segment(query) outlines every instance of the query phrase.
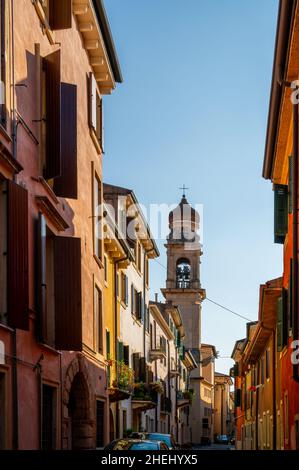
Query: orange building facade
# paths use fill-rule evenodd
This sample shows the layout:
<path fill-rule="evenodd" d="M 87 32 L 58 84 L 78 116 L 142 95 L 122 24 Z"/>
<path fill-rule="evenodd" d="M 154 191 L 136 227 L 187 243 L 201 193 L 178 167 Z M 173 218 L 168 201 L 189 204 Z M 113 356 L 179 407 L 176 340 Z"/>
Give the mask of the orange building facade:
<path fill-rule="evenodd" d="M 102 96 L 110 93 L 122 79 L 105 10 L 100 0 L 63 0 L 7 1 L 0 1 L 1 24 L 0 193 L 0 449 L 89 449 L 102 446 L 109 441 L 109 404 L 107 386 L 106 345 L 102 335 L 106 316 L 101 292 L 104 288 L 103 241 L 97 237 L 97 227 L 101 214 L 96 210 L 102 200 L 102 166 L 103 146 L 102 123 Z"/>

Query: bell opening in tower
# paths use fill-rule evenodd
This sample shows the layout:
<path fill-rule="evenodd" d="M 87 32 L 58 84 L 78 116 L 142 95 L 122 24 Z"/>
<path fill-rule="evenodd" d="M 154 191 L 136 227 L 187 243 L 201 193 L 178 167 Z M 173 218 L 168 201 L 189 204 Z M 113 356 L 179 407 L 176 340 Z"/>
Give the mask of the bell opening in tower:
<path fill-rule="evenodd" d="M 186 288 L 190 288 L 191 284 L 191 266 L 189 260 L 186 258 L 182 258 L 178 260 L 176 268 L 176 287 L 179 288 L 185 289 Z"/>

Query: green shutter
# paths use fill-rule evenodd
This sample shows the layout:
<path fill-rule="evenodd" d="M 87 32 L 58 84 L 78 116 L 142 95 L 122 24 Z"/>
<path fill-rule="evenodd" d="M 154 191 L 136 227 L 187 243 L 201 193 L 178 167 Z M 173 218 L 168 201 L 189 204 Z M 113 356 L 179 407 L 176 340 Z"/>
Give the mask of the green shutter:
<path fill-rule="evenodd" d="M 274 185 L 274 239 L 275 243 L 279 243 L 284 244 L 285 236 L 287 232 L 288 224 L 288 187 L 285 185 Z"/>
<path fill-rule="evenodd" d="M 107 358 L 109 357 L 110 353 L 110 331 L 108 330 L 106 330 L 106 350 Z"/>
<path fill-rule="evenodd" d="M 124 359 L 124 346 L 123 342 L 122 342 L 118 340 L 117 341 L 117 360 L 119 361 L 123 361 Z"/>
<path fill-rule="evenodd" d="M 293 169 L 293 160 L 291 156 L 289 156 L 289 172 L 288 191 L 288 212 L 291 214 L 293 211 Z"/>

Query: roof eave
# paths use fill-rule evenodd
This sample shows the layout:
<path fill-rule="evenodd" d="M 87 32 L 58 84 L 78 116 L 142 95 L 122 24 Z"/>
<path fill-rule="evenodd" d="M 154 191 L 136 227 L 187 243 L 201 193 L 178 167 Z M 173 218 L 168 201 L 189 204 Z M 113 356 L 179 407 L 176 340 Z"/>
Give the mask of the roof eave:
<path fill-rule="evenodd" d="M 277 136 L 277 129 L 281 106 L 281 99 L 283 94 L 284 84 L 284 80 L 286 73 L 287 61 L 289 49 L 290 38 L 290 34 L 292 30 L 292 26 L 294 19 L 294 14 L 297 0 L 280 0 L 277 25 L 274 59 L 272 77 L 270 100 L 267 125 L 266 141 L 262 174 L 265 179 L 271 179 L 273 170 L 274 153 L 275 151 Z"/>

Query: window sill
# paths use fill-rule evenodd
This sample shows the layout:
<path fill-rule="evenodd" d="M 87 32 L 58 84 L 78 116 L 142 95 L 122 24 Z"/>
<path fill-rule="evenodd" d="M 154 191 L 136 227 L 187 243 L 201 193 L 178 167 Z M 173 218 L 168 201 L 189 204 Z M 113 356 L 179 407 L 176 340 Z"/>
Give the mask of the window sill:
<path fill-rule="evenodd" d="M 120 302 L 121 306 L 125 309 L 127 309 L 128 305 L 122 300 Z"/>
<path fill-rule="evenodd" d="M 33 3 L 40 21 L 44 30 L 45 34 L 46 34 L 51 45 L 55 45 L 55 36 L 49 25 L 46 15 L 39 0 L 34 0 Z"/>
<path fill-rule="evenodd" d="M 1 323 L 0 321 L 0 328 L 7 331 L 12 333 L 13 331 L 14 333 L 14 329 L 4 323 Z"/>

